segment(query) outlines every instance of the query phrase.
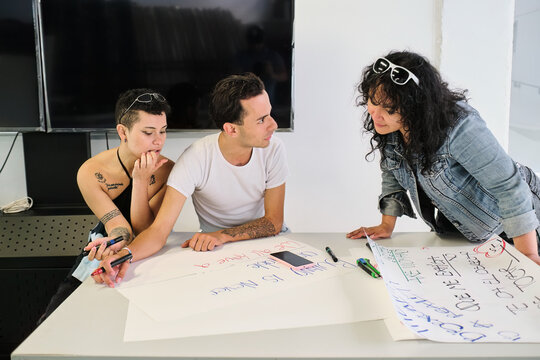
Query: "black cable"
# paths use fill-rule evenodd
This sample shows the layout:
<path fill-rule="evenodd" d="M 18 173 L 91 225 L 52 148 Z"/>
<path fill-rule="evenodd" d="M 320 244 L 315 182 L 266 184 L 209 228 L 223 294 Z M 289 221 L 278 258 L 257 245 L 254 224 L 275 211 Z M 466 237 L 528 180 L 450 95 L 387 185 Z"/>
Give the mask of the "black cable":
<path fill-rule="evenodd" d="M 109 149 L 108 134 L 108 133 L 109 132 L 105 131 L 106 147 L 108 151 Z"/>
<path fill-rule="evenodd" d="M 5 160 L 0 170 L 0 174 L 2 172 L 6 164 L 16 140 L 20 132 L 17 132 L 15 137 L 12 143 Z"/>

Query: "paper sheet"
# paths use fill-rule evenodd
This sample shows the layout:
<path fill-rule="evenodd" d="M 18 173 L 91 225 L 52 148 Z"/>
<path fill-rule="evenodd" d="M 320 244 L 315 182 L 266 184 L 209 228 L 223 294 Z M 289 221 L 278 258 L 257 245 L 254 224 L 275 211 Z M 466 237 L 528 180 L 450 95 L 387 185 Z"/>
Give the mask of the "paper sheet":
<path fill-rule="evenodd" d="M 369 239 L 375 257 L 389 293 L 401 322 L 417 334 L 431 340 L 447 342 L 540 342 L 540 333 L 537 328 L 540 323 L 540 267 L 496 235 L 486 242 L 478 246 L 419 248 L 386 248 Z"/>
<path fill-rule="evenodd" d="M 170 248 L 166 252 L 150 258 L 141 263 L 134 263 L 124 282 L 120 285 L 119 289 L 124 289 L 162 281 L 214 271 L 220 271 L 235 264 L 242 263 L 248 260 L 265 259 L 273 252 L 286 250 L 293 251 L 303 248 L 307 245 L 287 238 L 283 236 L 260 239 L 254 241 L 243 241 L 231 243 L 208 252 L 198 252 L 191 249 L 178 246 Z"/>
<path fill-rule="evenodd" d="M 384 319 L 384 323 L 392 338 L 395 341 L 411 340 L 424 339 L 424 337 L 422 337 L 413 332 L 402 323 L 395 312 L 391 315 Z"/>
<path fill-rule="evenodd" d="M 180 276 L 166 280 L 162 277 L 156 282 L 144 275 L 138 278 L 140 285 L 133 285 L 131 280 L 118 287 L 118 291 L 154 320 L 164 322 L 175 320 L 220 308 L 226 307 L 249 300 L 253 301 L 283 290 L 315 282 L 352 271 L 358 271 L 354 263 L 341 260 L 335 264 L 323 251 L 283 237 L 264 239 L 264 243 L 252 242 L 248 247 L 259 246 L 248 251 L 237 252 L 233 249 L 227 250 L 225 259 L 233 259 L 234 266 L 227 262 L 221 262 L 218 254 L 206 253 L 213 259 L 207 262 L 209 266 L 192 275 L 175 273 Z M 289 250 L 314 262 L 315 266 L 301 270 L 293 270 L 269 258 L 267 254 L 280 249 Z M 186 268 L 186 255 L 193 253 L 176 250 L 177 261 L 155 262 L 153 267 L 163 273 L 173 273 L 168 269 L 178 263 Z M 236 252 L 241 256 L 233 257 Z M 173 250 L 166 254 L 175 254 Z"/>
<path fill-rule="evenodd" d="M 395 311 L 386 314 L 384 321 L 386 327 L 394 341 L 421 339 L 423 338 L 412 331 L 403 324 L 398 317 Z M 375 261 L 373 253 L 366 247 L 362 246 L 363 247 L 349 249 L 349 251 L 353 257 L 354 261 L 360 257 L 369 259 L 373 265 L 378 266 Z M 390 301 L 386 288 L 384 292 L 380 292 L 380 298 L 383 304 L 385 300 Z M 384 284 L 383 278 L 372 279 L 371 282 Z M 363 272 L 362 273 L 365 277 L 369 278 L 369 276 Z"/>
<path fill-rule="evenodd" d="M 319 326 L 333 324 L 382 319 L 390 316 L 395 313 L 383 283 L 363 276 L 362 272 L 354 271 L 339 276 L 291 288 L 251 301 L 242 302 L 220 309 L 198 314 L 173 321 L 161 322 L 155 320 L 130 302 L 124 336 L 124 341 L 136 341 L 236 333 L 299 327 Z M 343 259 L 349 262 L 353 259 Z"/>

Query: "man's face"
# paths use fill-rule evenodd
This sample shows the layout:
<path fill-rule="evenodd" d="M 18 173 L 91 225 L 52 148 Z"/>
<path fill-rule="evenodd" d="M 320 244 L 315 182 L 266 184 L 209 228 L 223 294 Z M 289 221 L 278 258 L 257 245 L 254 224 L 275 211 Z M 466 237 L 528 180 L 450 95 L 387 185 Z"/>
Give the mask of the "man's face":
<path fill-rule="evenodd" d="M 243 125 L 236 125 L 239 133 L 239 139 L 244 146 L 249 147 L 258 147 L 262 148 L 267 147 L 274 132 L 278 128 L 277 124 L 270 114 L 272 108 L 269 99 L 267 92 L 263 91 L 260 95 L 244 100 L 239 100 L 244 110 Z"/>

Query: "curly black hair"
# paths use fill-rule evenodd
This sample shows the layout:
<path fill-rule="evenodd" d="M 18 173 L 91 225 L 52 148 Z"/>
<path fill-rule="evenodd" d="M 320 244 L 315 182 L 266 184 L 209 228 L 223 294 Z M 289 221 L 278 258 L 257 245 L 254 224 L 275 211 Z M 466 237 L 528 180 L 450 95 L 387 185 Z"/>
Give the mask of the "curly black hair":
<path fill-rule="evenodd" d="M 397 52 L 393 51 L 383 57 L 396 65 L 404 67 L 413 73 L 419 80 L 419 86 L 412 79 L 403 85 L 399 85 L 393 82 L 390 76 L 390 70 L 377 74 L 373 69 L 373 63 L 363 70 L 362 80 L 357 87 L 359 94 L 356 101 L 356 106 L 366 106 L 369 101 L 375 105 L 382 105 L 391 112 L 395 112 L 401 115 L 402 124 L 407 134 L 404 155 L 409 164 L 413 164 L 413 159 L 418 159 L 422 173 L 428 172 L 433 163 L 433 158 L 436 152 L 442 145 L 459 116 L 462 110 L 457 105 L 457 101 L 467 101 L 466 90 L 450 90 L 447 83 L 443 81 L 438 71 L 421 55 L 407 51 Z M 387 143 L 387 136 L 376 133 L 372 118 L 366 110 L 364 114 L 364 131 L 372 134 L 370 141 L 371 149 L 366 156 L 366 159 L 379 148 L 381 155 L 381 163 L 385 158 L 383 150 Z"/>

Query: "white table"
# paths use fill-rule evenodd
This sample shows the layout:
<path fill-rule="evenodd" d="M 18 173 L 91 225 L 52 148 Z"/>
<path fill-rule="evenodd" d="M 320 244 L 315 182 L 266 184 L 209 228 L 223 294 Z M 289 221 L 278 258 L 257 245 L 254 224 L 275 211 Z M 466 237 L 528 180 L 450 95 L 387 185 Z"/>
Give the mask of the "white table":
<path fill-rule="evenodd" d="M 488 358 L 511 359 L 540 359 L 540 344 L 526 344 L 478 343 L 474 344 L 440 343 L 424 340 L 393 341 L 382 320 L 323 326 L 172 339 L 135 342 L 123 342 L 123 335 L 129 301 L 114 290 L 95 285 L 92 279 L 88 279 L 38 328 L 12 353 L 12 359 L 85 359 L 108 358 L 114 359 L 127 358 L 150 359 L 197 359 L 240 358 L 244 359 L 279 358 L 296 359 L 300 358 L 405 359 L 415 358 L 428 359 L 469 359 Z M 347 249 L 364 245 L 365 240 L 349 240 L 341 233 L 290 233 L 287 237 L 322 249 L 329 244 L 338 257 L 350 255 Z M 392 239 L 384 240 L 384 246 L 462 246 L 468 243 L 462 239 L 442 238 L 432 233 L 395 233 Z M 172 233 L 167 246 L 176 246 L 191 234 Z"/>

